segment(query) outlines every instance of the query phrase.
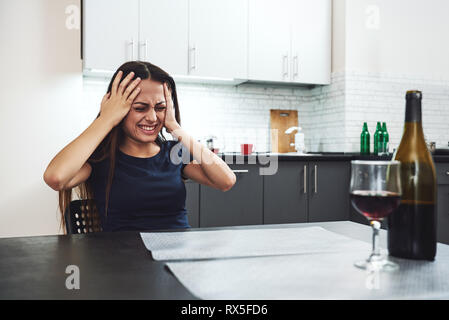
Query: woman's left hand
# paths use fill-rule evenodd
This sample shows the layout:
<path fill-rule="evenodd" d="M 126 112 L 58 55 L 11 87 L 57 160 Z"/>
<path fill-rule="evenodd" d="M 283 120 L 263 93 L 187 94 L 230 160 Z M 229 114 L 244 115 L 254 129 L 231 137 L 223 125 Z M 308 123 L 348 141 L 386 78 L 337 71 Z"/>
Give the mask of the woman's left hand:
<path fill-rule="evenodd" d="M 164 125 L 167 130 L 168 134 L 175 130 L 179 128 L 180 128 L 180 126 L 177 121 L 175 117 L 175 111 L 174 104 L 172 98 L 171 92 L 168 88 L 167 83 L 164 83 L 163 85 L 166 104 L 166 112 L 165 116 Z"/>

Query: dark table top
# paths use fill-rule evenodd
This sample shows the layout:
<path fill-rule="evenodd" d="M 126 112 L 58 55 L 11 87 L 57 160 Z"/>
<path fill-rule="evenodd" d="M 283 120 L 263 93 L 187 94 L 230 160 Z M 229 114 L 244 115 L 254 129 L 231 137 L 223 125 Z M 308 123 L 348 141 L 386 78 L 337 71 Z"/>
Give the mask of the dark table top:
<path fill-rule="evenodd" d="M 7 238 L 0 239 L 0 299 L 196 299 L 164 266 L 164 263 L 153 260 L 149 251 L 147 251 L 138 232 L 91 233 L 90 234 Z M 188 229 L 192 231 L 251 228 L 280 228 L 318 226 L 361 240 L 370 242 L 370 227 L 348 221 L 340 222 L 311 223 L 249 226 L 195 229 Z M 68 290 L 65 285 L 67 277 L 66 268 L 70 265 L 78 266 L 80 274 L 80 290 Z M 382 235 L 381 240 L 385 242 L 386 237 Z"/>

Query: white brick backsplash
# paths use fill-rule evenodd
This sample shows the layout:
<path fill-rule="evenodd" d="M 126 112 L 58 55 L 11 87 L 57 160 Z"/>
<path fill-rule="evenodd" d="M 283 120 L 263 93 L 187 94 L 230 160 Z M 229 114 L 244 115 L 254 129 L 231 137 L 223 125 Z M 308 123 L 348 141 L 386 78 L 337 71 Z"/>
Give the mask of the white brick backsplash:
<path fill-rule="evenodd" d="M 332 73 L 331 86 L 317 86 L 311 89 L 304 87 L 287 87 L 258 84 L 243 84 L 236 86 L 230 86 L 210 84 L 177 84 L 178 99 L 181 112 L 182 126 L 198 140 L 204 140 L 207 135 L 216 135 L 218 147 L 227 152 L 240 152 L 240 143 L 254 143 L 258 152 L 270 151 L 270 109 L 298 110 L 298 125 L 303 128 L 307 150 L 318 152 L 358 152 L 360 147 L 359 138 L 363 123 L 367 121 L 372 141 L 377 121 L 386 121 L 390 137 L 391 151 L 399 144 L 402 133 L 404 119 L 406 90 L 415 89 L 423 91 L 423 123 L 426 140 L 437 142 L 437 147 L 447 146 L 449 138 L 449 82 L 442 79 L 423 79 L 402 75 L 363 73 L 352 71 Z M 84 102 L 96 116 L 100 107 L 100 103 L 109 81 L 84 78 Z"/>
<path fill-rule="evenodd" d="M 367 121 L 372 141 L 377 121 L 385 121 L 389 132 L 391 151 L 399 145 L 403 129 L 405 113 L 405 94 L 407 90 L 417 89 L 423 91 L 423 124 L 426 140 L 436 142 L 437 147 L 446 147 L 449 140 L 449 82 L 436 79 L 412 78 L 408 75 L 376 74 L 364 74 L 356 72 L 347 72 L 346 77 L 345 107 L 346 111 L 346 151 L 355 152 L 359 151 L 358 138 L 360 134 L 363 122 Z"/>

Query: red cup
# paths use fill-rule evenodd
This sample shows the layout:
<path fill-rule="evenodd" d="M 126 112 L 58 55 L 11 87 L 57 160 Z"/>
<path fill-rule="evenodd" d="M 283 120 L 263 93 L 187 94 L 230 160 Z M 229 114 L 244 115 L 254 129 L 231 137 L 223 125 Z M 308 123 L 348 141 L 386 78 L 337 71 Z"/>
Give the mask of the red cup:
<path fill-rule="evenodd" d="M 241 154 L 244 155 L 248 155 L 252 154 L 253 150 L 254 152 L 253 145 L 254 144 L 241 144 Z"/>

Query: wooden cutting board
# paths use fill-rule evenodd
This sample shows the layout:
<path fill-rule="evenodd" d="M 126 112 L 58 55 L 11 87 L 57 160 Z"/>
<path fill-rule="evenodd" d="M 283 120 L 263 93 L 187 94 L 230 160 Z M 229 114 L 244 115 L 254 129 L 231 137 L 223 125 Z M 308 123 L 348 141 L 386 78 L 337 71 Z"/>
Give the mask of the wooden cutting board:
<path fill-rule="evenodd" d="M 294 144 L 295 139 L 294 138 L 296 131 L 294 131 L 290 134 L 285 134 L 285 131 L 289 128 L 293 126 L 298 126 L 298 115 L 296 110 L 270 110 L 271 146 L 271 152 L 285 153 L 290 152 L 296 152 L 294 146 L 290 146 L 290 142 Z"/>

